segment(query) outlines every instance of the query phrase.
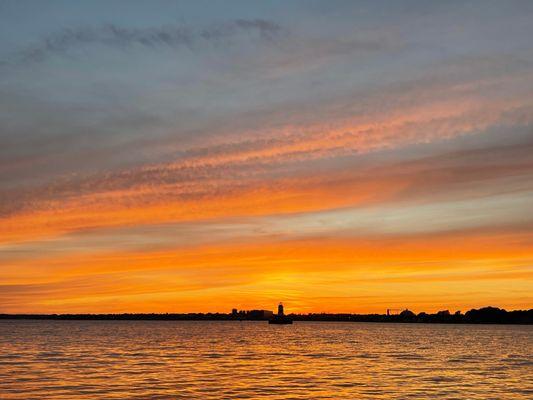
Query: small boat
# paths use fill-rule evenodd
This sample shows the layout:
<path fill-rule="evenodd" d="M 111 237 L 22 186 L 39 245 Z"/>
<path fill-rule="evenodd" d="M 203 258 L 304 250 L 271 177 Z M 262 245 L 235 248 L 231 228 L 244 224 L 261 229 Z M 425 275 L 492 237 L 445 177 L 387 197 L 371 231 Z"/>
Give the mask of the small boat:
<path fill-rule="evenodd" d="M 292 319 L 285 316 L 284 316 L 280 318 L 280 317 L 276 315 L 271 319 L 270 319 L 268 323 L 271 324 L 293 324 L 293 320 Z"/>
<path fill-rule="evenodd" d="M 293 320 L 284 314 L 284 309 L 282 304 L 281 302 L 278 306 L 278 313 L 272 317 L 269 321 L 269 324 L 292 324 Z"/>

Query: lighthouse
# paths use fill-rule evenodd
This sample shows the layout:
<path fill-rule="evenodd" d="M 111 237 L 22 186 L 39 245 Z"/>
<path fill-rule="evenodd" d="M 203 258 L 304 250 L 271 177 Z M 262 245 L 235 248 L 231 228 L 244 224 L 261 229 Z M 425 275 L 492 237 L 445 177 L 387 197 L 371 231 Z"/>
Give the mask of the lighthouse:
<path fill-rule="evenodd" d="M 284 315 L 284 307 L 282 303 L 280 302 L 278 306 L 278 310 L 277 314 L 272 317 L 269 321 L 269 324 L 291 324 L 293 323 L 292 319 Z"/>

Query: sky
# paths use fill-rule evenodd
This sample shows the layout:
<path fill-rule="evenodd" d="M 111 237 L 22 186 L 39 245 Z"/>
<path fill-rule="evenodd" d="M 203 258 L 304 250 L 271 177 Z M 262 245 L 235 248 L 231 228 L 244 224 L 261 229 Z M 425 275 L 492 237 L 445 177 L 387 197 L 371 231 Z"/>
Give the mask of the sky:
<path fill-rule="evenodd" d="M 1 1 L 0 6 L 0 313 L 137 312 L 226 312 L 237 309 L 273 309 L 282 300 L 288 312 L 384 312 L 388 308 L 419 311 L 462 310 L 490 305 L 511 309 L 533 308 L 533 2 L 529 1 L 149 1 Z"/>

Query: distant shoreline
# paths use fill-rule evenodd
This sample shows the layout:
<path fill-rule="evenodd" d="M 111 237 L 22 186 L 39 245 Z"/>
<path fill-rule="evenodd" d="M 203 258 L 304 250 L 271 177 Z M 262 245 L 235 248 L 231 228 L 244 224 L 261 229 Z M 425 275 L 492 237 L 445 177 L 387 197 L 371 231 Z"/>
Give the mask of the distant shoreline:
<path fill-rule="evenodd" d="M 422 312 L 418 314 L 405 310 L 398 314 L 388 315 L 384 314 L 311 313 L 307 314 L 288 314 L 294 321 L 362 322 L 401 323 L 491 324 L 517 324 L 528 325 L 533 324 L 533 309 L 510 311 L 493 307 L 486 307 L 479 309 L 474 309 L 463 314 L 459 312 L 452 314 L 447 311 L 440 311 L 434 314 L 429 314 Z M 124 320 L 187 321 L 265 321 L 270 318 L 257 315 L 257 310 L 228 313 L 132 313 L 110 314 L 0 314 L 0 319 L 37 320 Z"/>

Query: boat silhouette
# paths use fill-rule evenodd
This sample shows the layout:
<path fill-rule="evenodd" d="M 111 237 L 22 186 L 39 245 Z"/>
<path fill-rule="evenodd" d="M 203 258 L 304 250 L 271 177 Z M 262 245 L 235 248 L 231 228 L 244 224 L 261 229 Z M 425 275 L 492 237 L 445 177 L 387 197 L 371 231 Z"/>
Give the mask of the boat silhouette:
<path fill-rule="evenodd" d="M 278 313 L 276 314 L 269 320 L 269 324 L 292 324 L 293 320 L 284 314 L 284 308 L 282 304 L 283 303 L 279 303 L 278 308 Z"/>

